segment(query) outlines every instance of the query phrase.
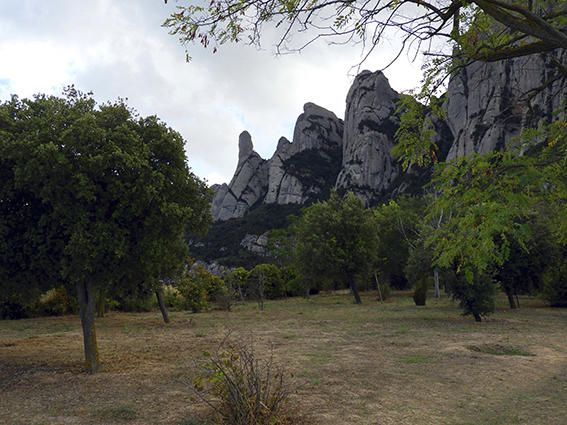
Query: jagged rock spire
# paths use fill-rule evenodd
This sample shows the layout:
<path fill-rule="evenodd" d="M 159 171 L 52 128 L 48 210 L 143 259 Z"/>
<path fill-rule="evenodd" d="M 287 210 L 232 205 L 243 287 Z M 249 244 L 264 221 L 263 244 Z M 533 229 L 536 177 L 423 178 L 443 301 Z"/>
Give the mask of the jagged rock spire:
<path fill-rule="evenodd" d="M 342 169 L 337 179 L 336 186 L 339 189 L 352 191 L 368 202 L 377 197 L 390 188 L 394 180 L 400 172 L 398 164 L 392 157 L 390 151 L 394 144 L 394 134 L 400 122 L 395 114 L 397 101 L 400 95 L 391 88 L 387 79 L 381 71 L 374 72 L 363 71 L 355 79 L 346 98 L 345 127 L 343 138 L 343 154 Z"/>

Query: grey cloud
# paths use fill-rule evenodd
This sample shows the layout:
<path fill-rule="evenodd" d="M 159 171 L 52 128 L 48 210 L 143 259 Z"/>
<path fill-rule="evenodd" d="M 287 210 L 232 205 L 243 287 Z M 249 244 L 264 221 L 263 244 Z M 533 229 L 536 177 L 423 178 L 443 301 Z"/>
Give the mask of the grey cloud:
<path fill-rule="evenodd" d="M 332 110 L 340 117 L 344 111 L 344 101 L 351 78 L 346 75 L 357 59 L 357 47 L 316 45 L 303 54 L 274 57 L 272 46 L 277 35 L 267 29 L 264 45 L 268 49 L 260 51 L 250 46 L 226 45 L 216 54 L 196 46 L 192 49 L 193 62 L 186 64 L 183 47 L 160 25 L 176 4 L 171 0 L 166 7 L 161 0 L 91 0 L 84 2 L 69 0 L 22 0 L 0 4 L 0 43 L 46 41 L 66 51 L 73 65 L 70 71 L 73 81 L 80 89 L 93 91 L 100 102 L 126 96 L 130 104 L 144 115 L 155 114 L 181 133 L 186 140 L 190 163 L 199 176 L 220 176 L 229 181 L 236 165 L 238 134 L 246 128 L 251 132 L 257 152 L 266 158 L 272 154 L 280 136 L 292 137 L 294 120 L 302 111 L 303 104 L 312 101 Z M 1 80 L 10 80 L 18 75 L 0 75 Z M 0 95 L 7 97 L 6 88 L 0 87 Z M 34 81 L 25 82 L 35 91 Z M 52 61 L 62 61 L 57 56 Z"/>

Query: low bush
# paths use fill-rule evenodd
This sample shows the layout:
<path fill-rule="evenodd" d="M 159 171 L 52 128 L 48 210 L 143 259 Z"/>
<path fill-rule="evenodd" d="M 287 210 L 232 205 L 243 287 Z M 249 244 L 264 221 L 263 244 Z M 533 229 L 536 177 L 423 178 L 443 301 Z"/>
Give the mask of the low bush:
<path fill-rule="evenodd" d="M 213 355 L 207 355 L 207 360 L 202 368 L 202 372 L 194 381 L 194 388 L 198 395 L 212 408 L 216 423 L 231 425 L 290 425 L 296 423 L 290 414 L 289 401 L 292 391 L 292 387 L 288 381 L 291 375 L 282 368 L 276 365 L 274 359 L 272 351 L 266 360 L 258 360 L 252 342 L 246 344 L 228 341 L 228 336 Z"/>
<path fill-rule="evenodd" d="M 422 279 L 418 281 L 414 290 L 413 299 L 417 307 L 418 306 L 425 306 L 426 304 L 427 293 L 428 287 L 428 279 L 424 278 L 422 278 Z"/>
<path fill-rule="evenodd" d="M 180 309 L 182 308 L 184 302 L 184 298 L 180 291 L 177 287 L 170 285 L 163 285 L 163 294 L 165 306 L 169 308 Z"/>
<path fill-rule="evenodd" d="M 66 290 L 64 287 L 58 287 L 49 290 L 40 296 L 35 309 L 37 314 L 41 316 L 59 316 L 73 312 L 73 303 Z"/>
<path fill-rule="evenodd" d="M 187 299 L 187 295 L 193 298 L 193 301 L 189 300 L 190 304 L 192 301 L 194 305 L 201 304 L 201 311 L 207 308 L 214 303 L 219 308 L 223 310 L 230 310 L 235 296 L 234 291 L 229 288 L 223 279 L 207 270 L 203 265 L 197 263 L 189 272 L 187 277 L 192 281 L 191 290 L 191 294 L 184 295 Z M 201 290 L 204 290 L 205 302 L 203 302 Z M 194 307 L 191 308 L 195 311 Z"/>
<path fill-rule="evenodd" d="M 494 312 L 495 308 L 495 298 L 496 284 L 489 276 L 483 275 L 478 275 L 474 277 L 472 282 L 467 282 L 463 275 L 456 277 L 454 281 L 450 282 L 449 291 L 454 299 L 458 300 L 461 307 L 465 315 L 472 314 L 477 322 L 480 322 L 484 316 Z"/>
<path fill-rule="evenodd" d="M 179 280 L 179 290 L 183 297 L 183 301 L 181 307 L 186 310 L 190 310 L 197 313 L 207 309 L 209 305 L 207 297 L 207 292 L 205 287 L 197 281 L 187 274 L 186 274 Z"/>

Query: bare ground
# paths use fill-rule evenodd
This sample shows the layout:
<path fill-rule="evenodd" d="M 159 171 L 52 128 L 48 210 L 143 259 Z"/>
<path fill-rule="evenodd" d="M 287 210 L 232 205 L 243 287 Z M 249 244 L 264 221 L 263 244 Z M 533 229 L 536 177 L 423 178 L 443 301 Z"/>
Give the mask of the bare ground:
<path fill-rule="evenodd" d="M 259 312 L 254 304 L 241 305 L 231 313 L 216 311 L 200 314 L 172 313 L 172 323 L 164 325 L 157 313 L 126 314 L 113 312 L 97 322 L 99 348 L 104 367 L 101 373 L 89 376 L 82 371 L 82 342 L 78 318 L 73 316 L 0 322 L 0 424 L 147 424 L 198 425 L 197 417 L 206 409 L 189 388 L 202 352 L 213 350 L 228 330 L 244 339 L 253 334 L 257 352 L 264 353 L 273 345 L 276 358 L 292 372 L 298 389 L 291 406 L 307 415 L 310 423 L 329 425 L 461 425 L 486 424 L 567 425 L 567 311 L 546 308 L 536 300 L 523 300 L 524 307 L 516 312 L 502 308 L 488 320 L 479 324 L 462 315 L 448 299 L 428 300 L 428 307 L 416 308 L 407 294 L 398 294 L 386 304 L 377 303 L 372 294 L 367 294 L 362 306 L 353 305 L 348 294 L 314 296 L 311 300 L 293 299 L 267 303 L 265 312 Z M 510 347 L 532 355 L 495 355 L 481 351 L 486 345 Z"/>

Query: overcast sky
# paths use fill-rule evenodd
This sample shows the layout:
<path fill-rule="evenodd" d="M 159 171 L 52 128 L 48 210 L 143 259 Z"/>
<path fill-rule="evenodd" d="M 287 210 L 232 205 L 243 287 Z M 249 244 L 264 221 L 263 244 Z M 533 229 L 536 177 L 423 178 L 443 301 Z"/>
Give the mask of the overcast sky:
<path fill-rule="evenodd" d="M 63 86 L 71 84 L 84 91 L 92 91 L 99 102 L 123 97 L 143 115 L 156 115 L 184 136 L 190 165 L 196 174 L 212 183 L 229 181 L 236 167 L 238 134 L 245 129 L 251 133 L 256 151 L 266 159 L 273 154 L 279 137 L 284 136 L 291 140 L 294 124 L 305 102 L 315 102 L 343 118 L 347 91 L 353 79 L 352 66 L 359 62 L 360 50 L 352 46 L 329 46 L 323 42 L 313 45 L 300 54 L 276 56 L 269 33 L 263 43 L 263 50 L 243 45 L 224 46 L 215 54 L 196 45 L 191 51 L 193 59 L 190 63 L 185 62 L 184 48 L 160 25 L 177 4 L 172 0 L 166 6 L 162 0 L 0 0 L 0 101 L 7 100 L 12 93 L 25 98 L 36 93 L 61 94 Z M 419 83 L 421 64 L 404 57 L 385 72 L 393 88 L 399 91 L 415 88 Z M 385 44 L 364 64 L 363 69 L 377 70 L 388 63 L 395 51 L 394 36 L 390 45 Z"/>

